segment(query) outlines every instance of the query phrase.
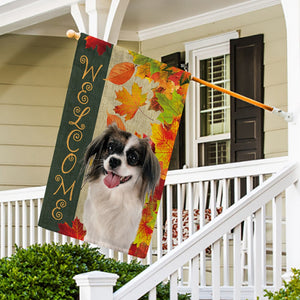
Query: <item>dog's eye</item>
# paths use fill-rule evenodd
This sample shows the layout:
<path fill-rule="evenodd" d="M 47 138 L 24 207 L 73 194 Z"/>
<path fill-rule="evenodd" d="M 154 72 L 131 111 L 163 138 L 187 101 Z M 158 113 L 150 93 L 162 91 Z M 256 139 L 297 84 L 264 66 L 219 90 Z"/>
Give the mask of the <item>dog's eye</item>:
<path fill-rule="evenodd" d="M 114 149 L 114 145 L 111 141 L 111 143 L 109 143 L 107 147 L 108 151 L 110 154 L 113 153 Z"/>
<path fill-rule="evenodd" d="M 128 151 L 127 154 L 127 161 L 129 165 L 134 166 L 138 164 L 139 160 L 138 153 L 135 151 Z"/>

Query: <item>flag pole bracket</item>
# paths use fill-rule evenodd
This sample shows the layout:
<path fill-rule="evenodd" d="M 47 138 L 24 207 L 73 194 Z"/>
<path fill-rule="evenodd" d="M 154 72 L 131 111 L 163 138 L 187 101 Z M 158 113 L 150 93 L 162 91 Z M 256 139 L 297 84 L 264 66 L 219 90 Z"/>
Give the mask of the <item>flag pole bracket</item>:
<path fill-rule="evenodd" d="M 272 113 L 281 117 L 288 122 L 293 122 L 293 113 L 287 112 L 284 111 L 275 107 L 273 107 Z"/>

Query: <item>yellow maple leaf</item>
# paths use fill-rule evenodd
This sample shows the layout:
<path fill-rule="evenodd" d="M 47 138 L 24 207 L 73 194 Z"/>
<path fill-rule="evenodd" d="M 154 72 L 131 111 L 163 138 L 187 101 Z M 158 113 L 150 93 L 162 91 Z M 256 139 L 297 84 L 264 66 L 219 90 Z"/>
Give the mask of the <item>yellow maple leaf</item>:
<path fill-rule="evenodd" d="M 137 83 L 133 83 L 132 88 L 132 93 L 130 94 L 127 89 L 123 87 L 124 88 L 120 91 L 116 91 L 116 100 L 120 101 L 122 104 L 114 108 L 114 111 L 118 114 L 122 116 L 126 115 L 125 117 L 125 121 L 132 119 L 135 115 L 140 106 L 144 106 L 147 98 L 147 94 L 142 94 L 142 87 L 139 87 Z"/>
<path fill-rule="evenodd" d="M 173 124 L 168 125 L 158 124 L 151 124 L 152 130 L 151 140 L 152 140 L 155 145 L 155 154 L 159 161 L 163 163 L 163 168 L 167 170 L 172 153 L 173 147 L 178 129 L 179 125 L 179 119 L 175 118 L 172 123 Z"/>

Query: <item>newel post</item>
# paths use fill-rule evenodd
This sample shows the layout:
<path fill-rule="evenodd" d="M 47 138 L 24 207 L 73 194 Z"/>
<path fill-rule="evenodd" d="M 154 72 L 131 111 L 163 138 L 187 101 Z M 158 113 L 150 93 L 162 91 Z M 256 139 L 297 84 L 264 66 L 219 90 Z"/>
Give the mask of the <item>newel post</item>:
<path fill-rule="evenodd" d="M 82 300 L 113 300 L 113 285 L 114 287 L 119 276 L 116 274 L 109 273 L 97 271 L 93 271 L 91 272 L 85 273 L 74 276 L 74 280 L 76 281 L 77 286 L 79 286 L 79 299 Z"/>

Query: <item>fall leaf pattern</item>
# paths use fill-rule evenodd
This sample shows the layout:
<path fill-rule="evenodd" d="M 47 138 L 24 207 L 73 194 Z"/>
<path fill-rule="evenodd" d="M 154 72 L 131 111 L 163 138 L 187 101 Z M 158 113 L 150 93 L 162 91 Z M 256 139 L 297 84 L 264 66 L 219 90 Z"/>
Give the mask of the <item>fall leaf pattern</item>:
<path fill-rule="evenodd" d="M 106 47 L 112 48 L 110 47 L 112 46 L 111 44 L 93 37 L 91 36 L 87 36 L 86 39 L 86 48 L 92 48 L 93 50 L 97 48 L 98 55 L 101 56 L 106 51 Z"/>
<path fill-rule="evenodd" d="M 165 180 L 181 116 L 183 110 L 188 87 L 191 78 L 191 74 L 182 70 L 157 61 L 129 50 L 128 52 L 132 59 L 124 62 L 118 63 L 112 66 L 106 80 L 119 87 L 115 92 L 115 97 L 116 103 L 113 108 L 114 114 L 107 112 L 107 126 L 115 122 L 121 130 L 126 130 L 126 124 L 135 118 L 138 111 L 140 110 L 150 123 L 151 130 L 151 134 L 148 133 L 149 142 L 161 166 L 161 177 L 158 185 L 153 194 L 146 196 L 145 203 L 136 237 L 129 250 L 128 254 L 143 258 L 146 256 L 150 243 L 155 224 Z M 97 49 L 99 55 L 103 54 L 107 46 L 104 41 L 100 44 L 91 37 L 87 37 L 86 48 Z M 135 133 L 138 137 L 144 138 L 145 134 L 138 129 Z M 155 120 L 149 117 L 150 111 L 156 112 Z M 62 224 L 62 230 L 71 230 L 64 224 Z"/>
<path fill-rule="evenodd" d="M 83 225 L 80 221 L 78 217 L 76 217 L 72 222 L 72 227 L 70 227 L 68 223 L 65 222 L 65 223 L 58 224 L 59 228 L 59 232 L 58 233 L 66 235 L 80 240 L 84 240 L 84 237 L 87 231 L 83 230 Z"/>
<path fill-rule="evenodd" d="M 132 94 L 129 93 L 126 88 L 124 88 L 120 91 L 116 92 L 116 100 L 120 101 L 122 104 L 118 106 L 115 107 L 114 111 L 121 116 L 126 115 L 125 117 L 125 121 L 132 119 L 135 115 L 140 106 L 146 105 L 145 104 L 146 99 L 147 95 L 146 94 L 142 94 L 142 88 L 137 85 L 139 84 L 135 83 L 134 83 L 132 87 Z"/>
<path fill-rule="evenodd" d="M 123 84 L 129 80 L 132 76 L 135 70 L 135 65 L 132 63 L 128 62 L 124 62 L 122 63 L 116 64 L 111 70 L 107 79 L 108 80 L 113 83 L 119 85 Z"/>

